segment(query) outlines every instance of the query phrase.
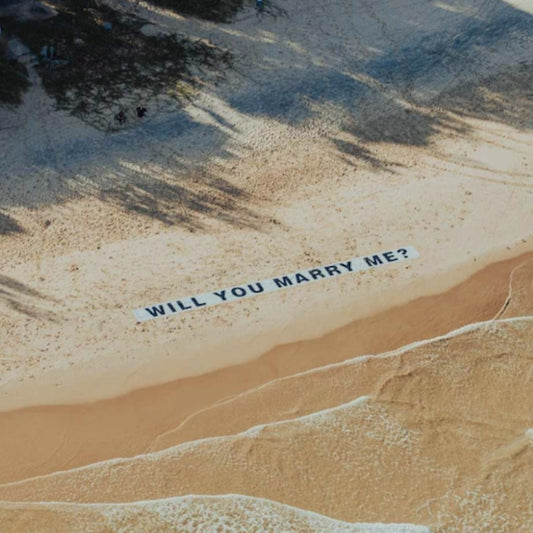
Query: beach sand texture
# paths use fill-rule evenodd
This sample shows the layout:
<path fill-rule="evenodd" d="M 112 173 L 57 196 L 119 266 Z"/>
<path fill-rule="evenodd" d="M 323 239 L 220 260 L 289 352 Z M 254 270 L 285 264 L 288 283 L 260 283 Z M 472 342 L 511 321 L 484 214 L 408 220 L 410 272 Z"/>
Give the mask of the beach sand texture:
<path fill-rule="evenodd" d="M 359 356 L 389 351 L 422 339 L 435 337 L 470 323 L 520 314 L 531 298 L 527 280 L 531 278 L 531 253 L 516 258 L 490 265 L 459 285 L 442 294 L 418 299 L 401 306 L 352 323 L 316 339 L 295 342 L 277 347 L 250 362 L 207 374 L 135 391 L 123 396 L 88 404 L 32 407 L 0 413 L 0 431 L 4 436 L 0 445 L 0 482 L 7 482 L 75 467 L 110 458 L 130 456 L 150 450 L 160 449 L 183 441 L 241 431 L 255 424 L 248 417 L 262 412 L 261 403 L 235 417 L 230 409 L 227 416 L 222 416 L 221 410 L 210 405 L 278 378 Z M 289 413 L 313 412 L 314 397 L 323 397 L 330 383 L 325 383 L 309 389 L 310 395 L 301 396 L 297 412 L 289 401 L 287 408 Z M 360 381 L 370 387 L 372 379 L 364 372 Z M 280 389 L 272 401 L 284 402 L 284 394 Z M 511 285 L 516 296 L 508 300 Z M 376 376 L 382 369 L 378 367 L 373 371 Z M 370 388 L 364 388 L 360 393 L 365 395 Z M 37 438 L 40 444 L 36 450 L 34 443 Z"/>
<path fill-rule="evenodd" d="M 65 532 L 77 518 L 92 531 L 114 531 L 121 527 L 142 530 L 195 531 L 199 526 L 216 532 L 216 526 L 275 531 L 283 521 L 289 531 L 322 530 L 366 531 L 353 522 L 422 523 L 433 531 L 529 531 L 533 522 L 531 498 L 533 383 L 531 379 L 533 317 L 526 315 L 533 299 L 532 260 L 525 259 L 510 271 L 508 289 L 496 319 L 472 324 L 437 338 L 421 341 L 385 354 L 364 356 L 276 380 L 201 411 L 158 443 L 167 449 L 128 459 L 117 459 L 0 486 L 1 516 L 7 532 L 28 526 Z M 187 494 L 227 495 L 221 500 L 187 499 Z M 189 440 L 217 430 L 229 436 Z M 282 502 L 296 508 L 282 508 L 271 501 Z M 318 517 L 296 509 L 304 509 L 324 516 Z M 307 341 L 306 349 L 312 353 L 312 341 Z"/>
<path fill-rule="evenodd" d="M 263 17 L 247 4 L 232 23 L 218 24 L 185 17 L 131 0 L 107 0 L 110 6 L 134 12 L 156 26 L 229 48 L 233 65 L 216 77 L 197 72 L 201 82 L 193 99 L 179 108 L 152 101 L 143 122 L 107 135 L 58 110 L 43 89 L 27 55 L 21 50 L 33 84 L 19 109 L 0 109 L 0 532 L 222 531 L 485 532 L 525 533 L 533 530 L 533 377 L 533 100 L 533 9 L 527 0 L 371 1 L 336 0 L 271 2 Z M 140 324 L 131 311 L 143 305 L 232 286 L 406 245 L 417 248 L 419 259 Z"/>
<path fill-rule="evenodd" d="M 358 396 L 359 366 L 370 365 L 373 358 L 358 359 L 313 372 L 330 384 L 328 401 L 333 402 L 336 394 L 346 401 L 346 390 L 353 390 L 354 400 L 294 419 L 257 426 L 233 436 L 204 439 L 131 459 L 117 459 L 65 472 L 0 486 L 2 500 L 90 503 L 131 502 L 202 493 L 246 495 L 278 501 L 343 520 L 370 522 L 409 522 L 425 524 L 437 531 L 459 531 L 468 522 L 485 532 L 502 526 L 502 531 L 529 531 L 533 517 L 531 506 L 531 428 L 532 394 L 530 377 L 532 318 L 513 318 L 469 326 L 440 339 L 375 358 L 385 366 L 369 395 Z M 291 391 L 293 404 L 299 404 L 300 392 L 310 386 L 303 374 L 282 384 Z M 275 386 L 265 389 L 264 405 L 268 405 L 269 394 Z"/>
<path fill-rule="evenodd" d="M 165 533 L 180 531 L 186 532 L 201 531 L 208 533 L 227 531 L 234 533 L 245 533 L 251 531 L 329 531 L 337 533 L 430 533 L 429 528 L 407 524 L 356 524 L 339 521 L 270 501 L 236 495 L 229 495 L 220 497 L 194 496 L 123 505 L 95 505 L 87 506 L 67 504 L 2 504 L 2 510 L 5 514 L 7 527 L 6 531 L 28 530 L 34 528 L 40 531 L 60 533 L 81 530 L 93 533 L 128 531 L 154 531 Z"/>

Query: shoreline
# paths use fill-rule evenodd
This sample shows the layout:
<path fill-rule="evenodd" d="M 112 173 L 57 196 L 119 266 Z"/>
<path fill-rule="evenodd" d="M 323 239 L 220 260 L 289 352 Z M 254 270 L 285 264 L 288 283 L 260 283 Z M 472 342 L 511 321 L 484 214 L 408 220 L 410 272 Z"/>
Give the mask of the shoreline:
<path fill-rule="evenodd" d="M 259 17 L 251 4 L 223 23 L 127 0 L 109 0 L 113 13 L 135 15 L 130 29 L 135 43 L 167 35 L 225 54 L 223 64 L 206 69 L 203 60 L 186 64 L 186 77 L 163 94 L 145 98 L 143 88 L 103 99 L 94 92 L 81 97 L 98 103 L 99 115 L 73 114 L 56 106 L 56 96 L 22 47 L 12 47 L 33 81 L 17 108 L 0 108 L 0 152 L 4 153 L 0 184 L 0 472 L 0 530 L 90 530 L 191 531 L 220 528 L 325 531 L 335 527 L 376 531 L 529 531 L 532 522 L 533 402 L 533 110 L 529 97 L 533 83 L 533 8 L 524 0 L 444 4 L 415 0 L 406 7 L 389 2 L 327 2 L 313 7 L 295 0 L 269 5 Z M 105 129 L 121 107 L 132 116 L 127 125 Z M 99 25 L 104 13 L 90 12 L 74 25 Z M 166 65 L 164 56 L 147 58 L 147 75 Z M 380 253 L 381 267 L 355 270 L 360 261 L 375 266 Z M 138 121 L 132 109 L 146 105 L 146 116 Z M 75 44 L 97 45 L 98 34 Z M 416 260 L 388 264 L 399 254 Z M 136 320 L 159 312 L 161 320 Z"/>
<path fill-rule="evenodd" d="M 6 383 L 0 387 L 0 413 L 37 406 L 84 404 L 108 400 L 142 389 L 159 386 L 175 381 L 203 375 L 238 365 L 252 362 L 278 346 L 301 341 L 311 341 L 352 323 L 408 303 L 419 298 L 436 296 L 460 284 L 487 266 L 503 261 L 507 261 L 533 251 L 532 239 L 526 238 L 512 244 L 486 253 L 483 257 L 470 258 L 453 267 L 431 270 L 422 267 L 423 276 L 403 278 L 383 287 L 376 282 L 364 288 L 358 288 L 359 293 L 354 300 L 337 301 L 337 308 L 327 305 L 322 309 L 317 306 L 290 316 L 281 326 L 245 334 L 229 336 L 223 339 L 202 335 L 191 342 L 185 353 L 179 341 L 168 342 L 130 351 L 127 358 L 113 357 L 112 353 L 99 354 L 87 361 L 79 359 L 74 366 L 56 368 L 44 371 L 31 380 Z M 327 304 L 330 299 L 339 297 L 334 293 L 339 290 L 331 284 L 314 284 L 309 293 L 315 303 L 321 301 Z M 261 295 L 253 300 L 264 303 L 262 314 L 276 312 L 268 295 Z M 431 261 L 424 253 L 431 250 L 418 245 L 420 256 L 410 268 L 417 267 L 418 262 Z M 280 292 L 281 297 L 290 301 L 292 293 L 295 300 L 303 298 L 297 289 Z M 350 275 L 333 283 L 350 283 Z M 212 318 L 206 314 L 206 320 L 212 322 Z M 175 316 L 161 320 L 176 320 Z M 198 312 L 212 313 L 212 309 Z M 151 352 L 150 357 L 146 356 L 148 348 Z M 243 305 L 236 301 L 232 306 Z"/>
<path fill-rule="evenodd" d="M 38 406 L 0 412 L 1 433 L 10 437 L 2 442 L 1 483 L 91 463 L 113 457 L 135 455 L 148 449 L 159 435 L 170 431 L 192 414 L 219 401 L 277 378 L 360 356 L 389 351 L 410 343 L 434 337 L 470 323 L 494 318 L 500 311 L 508 295 L 510 273 L 533 256 L 531 251 L 506 260 L 489 264 L 448 291 L 411 300 L 407 303 L 349 323 L 318 338 L 299 341 L 275 347 L 260 357 L 239 365 L 226 367 L 213 372 L 136 390 L 124 395 L 85 404 Z M 37 452 L 32 445 L 37 438 L 41 444 Z M 385 326 L 390 334 L 382 335 Z"/>
<path fill-rule="evenodd" d="M 445 496 L 458 479 L 460 495 L 477 488 L 487 495 L 489 511 L 493 493 L 512 476 L 510 499 L 520 498 L 513 512 L 527 508 L 528 431 L 524 434 L 524 422 L 529 420 L 531 397 L 528 376 L 529 345 L 532 338 L 531 317 L 518 317 L 470 325 L 428 342 L 418 343 L 375 357 L 365 357 L 318 369 L 319 380 L 313 383 L 314 372 L 290 377 L 285 403 L 279 393 L 262 404 L 266 409 L 293 407 L 282 418 L 261 424 L 257 419 L 242 432 L 191 442 L 152 454 L 144 454 L 128 459 L 115 459 L 2 486 L 4 500 L 103 503 L 129 502 L 204 493 L 207 486 L 209 494 L 246 494 L 285 502 L 333 517 L 370 522 L 409 522 L 435 525 L 432 510 L 419 514 L 429 494 L 453 514 L 457 506 Z M 326 502 L 322 491 L 299 491 L 300 487 L 316 486 L 315 480 L 307 477 L 306 464 L 322 484 L 333 475 L 342 482 L 343 495 L 329 494 Z M 383 508 L 382 493 L 371 491 L 377 480 L 380 484 L 391 483 L 395 493 L 406 495 L 397 508 L 397 500 Z M 378 472 L 355 477 L 345 464 L 355 464 L 360 472 L 369 465 Z M 484 383 L 483 389 L 494 387 L 494 396 L 476 393 L 470 385 L 472 381 Z M 310 413 L 297 413 L 301 396 L 317 401 L 314 407 L 304 402 Z M 365 394 L 369 369 L 378 379 L 370 394 Z M 467 412 L 477 415 L 497 423 L 473 423 Z M 314 385 L 318 384 L 324 394 L 313 397 Z M 487 467 L 496 478 L 485 484 Z M 518 490 L 514 490 L 516 468 L 522 473 L 518 481 Z M 355 494 L 358 507 L 354 509 L 350 494 Z M 389 467 L 386 472 L 379 472 L 384 463 Z M 368 492 L 376 496 L 365 501 Z M 417 487 L 415 493 L 404 488 Z M 530 294 L 529 282 L 524 289 Z M 320 444 L 327 438 L 327 447 Z"/>

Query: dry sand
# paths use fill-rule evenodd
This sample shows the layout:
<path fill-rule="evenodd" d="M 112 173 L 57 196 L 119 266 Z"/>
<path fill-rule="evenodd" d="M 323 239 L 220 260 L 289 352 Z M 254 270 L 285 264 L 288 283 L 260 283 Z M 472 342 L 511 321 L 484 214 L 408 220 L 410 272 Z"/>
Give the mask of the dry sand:
<path fill-rule="evenodd" d="M 435 296 L 422 298 L 345 326 L 319 338 L 280 346 L 250 362 L 208 374 L 136 391 L 124 396 L 90 404 L 33 407 L 0 413 L 0 431 L 4 436 L 0 444 L 0 482 L 6 482 L 75 467 L 108 458 L 131 456 L 143 452 L 155 445 L 157 449 L 176 442 L 171 428 L 179 426 L 186 418 L 218 401 L 274 379 L 357 356 L 385 352 L 424 338 L 432 338 L 473 322 L 487 320 L 500 315 L 504 306 L 507 317 L 521 312 L 521 301 L 528 302 L 527 294 L 506 302 L 510 289 L 510 279 L 519 280 L 518 287 L 525 292 L 528 283 L 517 274 L 522 272 L 526 279 L 531 279 L 531 273 L 524 267 L 530 254 L 491 265 L 448 292 Z M 237 432 L 252 425 L 245 415 L 217 420 L 219 413 L 215 408 L 213 418 L 203 425 L 203 432 L 189 434 L 189 425 L 179 431 L 192 438 Z M 306 401 L 302 398 L 300 406 L 305 409 Z M 37 449 L 34 444 L 37 438 L 40 442 Z M 253 408 L 247 415 L 255 416 Z"/>
<path fill-rule="evenodd" d="M 143 125 L 107 136 L 56 110 L 30 67 L 33 85 L 19 111 L 0 109 L 0 484 L 0 531 L 341 531 L 530 532 L 533 528 L 532 443 L 533 161 L 532 49 L 533 8 L 526 0 L 411 1 L 407 7 L 387 0 L 284 0 L 276 16 L 257 17 L 249 6 L 229 25 L 188 19 L 130 0 L 108 0 L 136 12 L 167 31 L 183 31 L 233 50 L 235 65 L 220 78 L 206 78 L 192 103 L 170 112 L 153 101 Z M 202 292 L 405 245 L 413 245 L 422 254 L 416 261 L 144 324 L 136 324 L 130 310 L 148 303 Z M 380 527 L 381 522 L 422 525 Z"/>
<path fill-rule="evenodd" d="M 531 376 L 532 317 L 523 316 L 530 308 L 532 297 L 531 259 L 515 266 L 499 319 L 471 325 L 436 339 L 420 342 L 383 355 L 366 356 L 278 380 L 212 407 L 188 420 L 187 425 L 240 431 L 239 424 L 254 428 L 233 436 L 206 438 L 130 459 L 117 459 L 81 468 L 0 486 L 0 500 L 103 503 L 100 513 L 115 513 L 127 525 L 142 519 L 151 520 L 155 532 L 160 515 L 140 504 L 140 509 L 126 513 L 123 507 L 113 508 L 110 503 L 160 499 L 189 494 L 241 494 L 278 501 L 350 522 L 410 522 L 430 526 L 433 531 L 529 531 L 533 522 L 530 472 L 532 465 L 533 390 Z M 19 505 L 2 507 L 6 523 L 20 524 L 30 516 L 63 526 L 77 507 Z M 184 440 L 180 432 L 166 435 L 166 446 L 171 446 L 169 439 Z M 95 509 L 79 508 L 82 517 Z M 520 316 L 508 319 L 511 307 Z M 106 531 L 104 522 L 96 531 Z"/>

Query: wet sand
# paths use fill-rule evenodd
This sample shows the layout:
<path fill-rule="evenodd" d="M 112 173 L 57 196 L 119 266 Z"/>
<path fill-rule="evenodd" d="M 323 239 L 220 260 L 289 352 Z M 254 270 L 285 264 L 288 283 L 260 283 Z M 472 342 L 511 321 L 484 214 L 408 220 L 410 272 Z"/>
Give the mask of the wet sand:
<path fill-rule="evenodd" d="M 4 533 L 33 530 L 54 533 L 70 533 L 75 530 L 103 533 L 111 533 L 125 527 L 136 527 L 138 531 L 164 533 L 194 531 L 210 532 L 231 530 L 236 533 L 246 533 L 250 531 L 334 531 L 338 533 L 430 533 L 427 527 L 404 524 L 354 524 L 335 520 L 324 516 L 261 499 L 234 495 L 220 497 L 194 496 L 123 505 L 19 504 L 0 503 L 0 511 L 4 518 Z"/>
<path fill-rule="evenodd" d="M 378 384 L 387 378 L 390 368 L 389 356 L 362 356 L 354 361 L 354 370 L 350 375 L 350 379 L 339 380 L 339 376 L 345 372 L 346 363 L 332 364 L 326 373 L 324 366 L 299 375 L 274 380 L 262 386 L 235 396 L 211 406 L 192 415 L 176 428 L 158 436 L 151 447 L 151 451 L 164 449 L 185 442 L 204 438 L 238 433 L 258 424 L 270 423 L 306 415 L 322 409 L 330 408 L 342 401 L 348 401 L 355 396 L 364 396 L 370 394 Z M 533 299 L 533 260 L 529 259 L 515 268 L 512 273 L 509 296 L 498 315 L 499 319 L 517 316 L 530 316 Z"/>
<path fill-rule="evenodd" d="M 133 456 L 153 447 L 160 448 L 166 441 L 168 432 L 179 425 L 192 414 L 230 396 L 240 393 L 278 378 L 362 355 L 382 353 L 424 338 L 432 338 L 467 324 L 490 319 L 498 314 L 508 297 L 511 272 L 533 254 L 526 254 L 516 258 L 490 265 L 456 287 L 440 295 L 417 299 L 405 305 L 348 325 L 321 338 L 280 346 L 252 362 L 211 373 L 133 392 L 124 396 L 89 404 L 37 407 L 0 413 L 0 431 L 4 437 L 0 445 L 0 480 L 4 483 L 88 464 L 109 458 Z M 213 424 L 206 434 L 219 434 L 223 428 Z"/>
<path fill-rule="evenodd" d="M 387 0 L 325 0 L 310 7 L 297 0 L 283 0 L 283 10 L 258 17 L 250 4 L 228 25 L 193 19 L 131 0 L 108 0 L 112 5 L 146 18 L 150 24 L 230 49 L 236 61 L 221 79 L 201 78 L 197 97 L 171 110 L 150 105 L 147 119 L 109 136 L 58 110 L 40 83 L 30 56 L 23 57 L 34 82 L 18 110 L 0 108 L 0 334 L 0 533 L 143 531 L 149 533 L 242 531 L 440 533 L 530 533 L 533 529 L 532 484 L 533 200 L 532 8 L 526 0 L 411 1 L 407 7 Z M 412 245 L 421 253 L 416 262 L 342 278 L 150 323 L 136 324 L 130 311 L 146 303 L 202 292 L 403 245 Z"/>
<path fill-rule="evenodd" d="M 533 392 L 530 375 L 533 326 L 531 317 L 514 317 L 470 325 L 456 332 L 384 355 L 356 359 L 276 382 L 285 392 L 286 407 L 293 409 L 318 382 L 322 384 L 314 396 L 313 413 L 253 427 L 242 433 L 190 442 L 158 452 L 127 459 L 117 459 L 0 487 L 1 500 L 92 503 L 131 502 L 202 493 L 217 494 L 242 494 L 281 502 L 341 520 L 371 522 L 407 522 L 429 526 L 432 531 L 464 531 L 473 526 L 477 531 L 528 531 L 533 519 L 530 496 L 533 486 L 529 473 L 533 464 L 532 432 Z M 276 386 L 262 389 L 264 408 L 268 411 L 276 391 Z M 365 392 L 369 372 L 377 378 Z M 332 406 L 324 408 L 323 393 Z"/>

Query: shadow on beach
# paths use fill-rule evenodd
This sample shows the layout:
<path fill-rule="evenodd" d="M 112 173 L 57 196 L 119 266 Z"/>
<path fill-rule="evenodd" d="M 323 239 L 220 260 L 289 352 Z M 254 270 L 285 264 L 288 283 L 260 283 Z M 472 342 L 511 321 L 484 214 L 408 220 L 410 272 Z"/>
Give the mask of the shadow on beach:
<path fill-rule="evenodd" d="M 327 7 L 302 8 L 300 3 L 286 2 L 284 17 L 222 24 L 195 20 L 183 22 L 183 29 L 191 23 L 200 37 L 203 30 L 212 42 L 238 52 L 240 42 L 248 41 L 250 54 L 259 58 L 251 72 L 243 72 L 237 56 L 235 70 L 243 83 L 226 94 L 210 87 L 235 116 L 264 118 L 297 128 L 316 120 L 334 119 L 344 137 L 327 134 L 340 159 L 384 169 L 395 165 L 372 152 L 372 142 L 425 147 L 438 132 L 469 135 L 468 118 L 490 120 L 522 129 L 531 129 L 533 122 L 530 87 L 533 81 L 533 64 L 527 60 L 492 60 L 498 50 L 503 54 L 515 45 L 524 55 L 533 33 L 533 16 L 500 0 L 485 2 L 462 0 L 451 9 L 428 2 L 415 2 L 412 9 L 391 8 L 390 2 L 341 2 L 334 25 Z M 106 136 L 81 129 L 78 136 L 68 136 L 44 127 L 38 132 L 41 136 L 24 150 L 24 169 L 16 158 L 6 162 L 5 171 L 12 170 L 13 178 L 0 182 L 0 208 L 5 211 L 0 221 L 3 235 L 22 231 L 16 220 L 6 214 L 10 208 L 22 206 L 32 208 L 64 202 L 71 198 L 94 197 L 130 212 L 171 225 L 201 231 L 207 219 L 223 220 L 233 226 L 260 229 L 264 221 L 260 211 L 265 201 L 215 175 L 211 161 L 226 162 L 243 155 L 234 153 L 229 145 L 237 131 L 231 115 L 223 116 L 207 106 L 204 110 L 212 119 L 209 124 L 195 119 L 186 109 L 145 121 L 140 128 L 126 129 Z M 7 194 L 14 181 L 33 191 L 31 195 Z M 268 43 L 275 43 L 280 57 L 290 56 L 290 61 L 271 58 Z M 325 44 L 317 50 L 315 43 L 323 39 Z M 338 23 L 340 34 L 331 37 Z"/>
<path fill-rule="evenodd" d="M 38 291 L 8 276 L 0 275 L 0 303 L 5 304 L 8 309 L 25 315 L 30 318 L 46 321 L 57 322 L 57 318 L 55 313 L 42 308 L 40 304 L 47 301 L 52 301 L 52 299 L 44 295 Z"/>

